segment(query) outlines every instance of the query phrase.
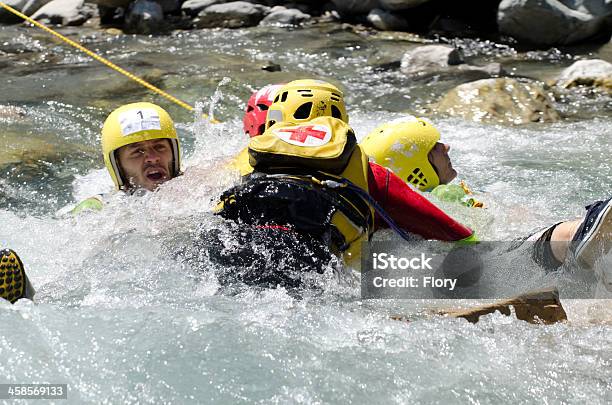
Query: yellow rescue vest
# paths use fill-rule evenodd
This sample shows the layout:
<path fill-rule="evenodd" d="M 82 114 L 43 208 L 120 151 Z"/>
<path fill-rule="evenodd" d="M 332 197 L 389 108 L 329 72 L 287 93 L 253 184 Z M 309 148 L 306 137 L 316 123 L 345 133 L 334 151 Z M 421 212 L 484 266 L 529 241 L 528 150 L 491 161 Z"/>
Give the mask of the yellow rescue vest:
<path fill-rule="evenodd" d="M 246 176 L 254 171 L 253 167 L 249 163 L 249 158 L 248 147 L 246 147 L 240 151 L 238 155 L 231 160 L 228 165 L 230 169 L 234 170 L 238 170 L 241 176 Z"/>
<path fill-rule="evenodd" d="M 307 123 L 296 125 L 289 123 L 279 123 L 267 130 L 265 134 L 251 139 L 249 146 L 236 158 L 234 167 L 238 167 L 242 175 L 246 175 L 244 184 L 264 183 L 261 187 L 249 186 L 258 190 L 270 187 L 273 182 L 277 195 L 270 194 L 270 199 L 295 198 L 312 199 L 314 204 L 333 205 L 329 225 L 339 237 L 331 241 L 331 248 L 343 256 L 347 263 L 352 264 L 360 257 L 362 242 L 367 241 L 373 232 L 374 211 L 370 205 L 354 192 L 342 187 L 332 188 L 327 185 L 329 181 L 345 179 L 368 193 L 368 158 L 357 143 L 350 127 L 340 120 L 330 117 L 319 117 Z M 242 215 L 228 213 L 239 206 L 244 185 L 223 194 L 222 201 L 221 215 L 229 218 Z M 293 216 L 293 223 L 306 224 L 310 220 L 322 220 L 314 210 L 325 208 L 313 206 L 310 212 L 300 212 Z M 302 197 L 292 197 L 290 193 L 298 191 Z M 290 183 L 294 186 L 287 186 L 277 187 L 281 183 Z M 313 195 L 325 195 L 321 199 Z M 247 222 L 249 218 L 241 218 Z M 316 139 L 310 140 L 311 135 Z"/>

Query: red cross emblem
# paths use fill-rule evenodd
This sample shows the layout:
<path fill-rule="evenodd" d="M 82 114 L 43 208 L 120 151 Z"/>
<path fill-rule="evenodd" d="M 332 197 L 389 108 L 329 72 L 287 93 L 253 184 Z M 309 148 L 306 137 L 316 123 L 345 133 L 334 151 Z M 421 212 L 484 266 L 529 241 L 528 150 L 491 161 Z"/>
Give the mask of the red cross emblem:
<path fill-rule="evenodd" d="M 289 143 L 300 146 L 318 146 L 327 143 L 331 138 L 331 130 L 325 126 L 319 125 L 309 125 L 305 126 L 292 127 L 284 128 L 280 128 L 275 132 L 280 138 Z"/>
<path fill-rule="evenodd" d="M 299 127 L 295 129 L 285 129 L 284 132 L 288 132 L 292 134 L 289 139 L 299 141 L 297 142 L 304 143 L 310 135 L 319 139 L 324 139 L 326 132 L 324 131 L 317 130 L 312 126 L 302 126 L 304 127 Z"/>

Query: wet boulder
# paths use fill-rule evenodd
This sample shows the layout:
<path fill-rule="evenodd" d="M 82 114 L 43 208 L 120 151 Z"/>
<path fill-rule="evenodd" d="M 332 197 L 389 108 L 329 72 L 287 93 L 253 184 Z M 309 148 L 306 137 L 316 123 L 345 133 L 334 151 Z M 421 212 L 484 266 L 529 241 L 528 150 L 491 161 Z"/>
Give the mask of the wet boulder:
<path fill-rule="evenodd" d="M 227 3 L 214 5 L 207 7 L 199 13 L 197 18 L 193 21 L 196 28 L 211 28 L 215 27 L 234 28 L 248 27 L 257 25 L 270 11 L 270 7 L 243 1 L 236 1 Z"/>
<path fill-rule="evenodd" d="M 151 0 L 137 0 L 131 3 L 126 13 L 124 23 L 124 31 L 128 33 L 146 34 L 150 34 L 162 32 L 165 28 L 163 10 L 160 4 Z"/>
<path fill-rule="evenodd" d="M 83 0 L 53 0 L 42 7 L 31 16 L 34 19 L 47 24 L 51 24 L 67 26 L 76 26 L 81 25 L 87 21 L 93 14 L 93 10 L 89 5 L 85 5 Z"/>
<path fill-rule="evenodd" d="M 364 14 L 368 14 L 372 9 L 377 8 L 379 4 L 379 0 L 331 0 L 331 1 L 338 11 L 343 14 L 353 15 Z"/>
<path fill-rule="evenodd" d="M 297 9 L 288 9 L 282 6 L 278 6 L 272 8 L 270 13 L 260 22 L 260 25 L 278 25 L 283 26 L 298 25 L 312 18 L 311 16 Z"/>
<path fill-rule="evenodd" d="M 4 3 L 28 16 L 30 16 L 43 6 L 52 0 L 3 0 Z M 13 14 L 4 8 L 0 8 L 0 23 L 17 23 L 23 21 L 21 18 Z"/>
<path fill-rule="evenodd" d="M 451 46 L 441 45 L 425 45 L 413 49 L 406 52 L 402 57 L 400 70 L 405 74 L 415 74 L 440 70 L 456 65 L 464 63 L 462 56 L 458 50 Z"/>
<path fill-rule="evenodd" d="M 384 10 L 376 8 L 371 10 L 366 19 L 376 28 L 383 31 L 406 31 L 410 28 L 406 20 L 400 16 Z"/>
<path fill-rule="evenodd" d="M 182 4 L 181 8 L 186 15 L 192 16 L 196 16 L 203 10 L 207 7 L 218 4 L 226 3 L 228 0 L 187 0 Z"/>
<path fill-rule="evenodd" d="M 499 6 L 497 20 L 500 32 L 511 36 L 519 40 L 541 46 L 566 45 L 578 43 L 595 36 L 602 34 L 610 34 L 610 24 L 612 20 L 612 3 L 608 0 L 502 0 Z"/>
<path fill-rule="evenodd" d="M 424 76 L 445 74 L 452 75 L 459 75 L 467 77 L 473 80 L 495 76 L 501 76 L 504 72 L 502 66 L 498 63 L 492 63 L 482 66 L 469 65 L 464 62 L 463 57 L 459 51 L 452 46 L 442 45 L 424 45 L 408 51 L 403 55 L 400 66 L 401 72 L 407 75 L 414 76 Z"/>
<path fill-rule="evenodd" d="M 431 0 L 379 0 L 380 6 L 385 9 L 391 11 L 400 11 L 407 10 L 414 7 L 418 6 Z"/>
<path fill-rule="evenodd" d="M 566 88 L 581 86 L 597 87 L 606 91 L 612 94 L 612 63 L 599 59 L 593 59 L 591 60 L 581 60 L 576 62 L 564 70 L 557 79 L 556 85 Z"/>
<path fill-rule="evenodd" d="M 559 120 L 559 114 L 555 109 L 551 100 L 544 88 L 536 83 L 532 82 L 520 82 L 515 79 L 503 78 L 485 79 L 459 85 L 447 93 L 434 107 L 435 111 L 478 122 L 482 122 L 506 124 L 522 124 L 534 122 L 553 122 Z"/>

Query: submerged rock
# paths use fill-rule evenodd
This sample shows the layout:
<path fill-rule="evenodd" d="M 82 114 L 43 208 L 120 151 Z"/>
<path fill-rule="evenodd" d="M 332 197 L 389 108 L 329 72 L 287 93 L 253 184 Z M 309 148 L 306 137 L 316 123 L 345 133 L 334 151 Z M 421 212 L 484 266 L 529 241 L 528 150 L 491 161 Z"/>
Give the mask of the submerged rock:
<path fill-rule="evenodd" d="M 89 149 L 70 144 L 52 135 L 46 136 L 34 136 L 22 133 L 2 132 L 0 135 L 0 168 L 10 165 L 30 165 L 35 166 L 47 163 L 52 163 L 60 161 L 67 155 L 78 153 L 92 153 Z"/>
<path fill-rule="evenodd" d="M 553 106 L 552 102 L 543 87 L 535 83 L 527 82 L 520 82 L 514 79 L 506 78 L 485 79 L 459 85 L 446 94 L 434 107 L 436 111 L 478 122 L 483 122 L 507 124 L 523 124 L 533 122 L 553 122 L 559 120 L 559 115 Z"/>
<path fill-rule="evenodd" d="M 496 62 L 493 62 L 488 64 L 480 66 L 475 65 L 463 64 L 451 67 L 450 73 L 457 72 L 463 75 L 470 75 L 474 77 L 486 78 L 491 77 L 502 76 L 505 72 L 501 64 Z"/>
<path fill-rule="evenodd" d="M 602 88 L 608 92 L 612 93 L 612 63 L 599 59 L 594 59 L 590 60 L 585 60 L 577 61 L 562 72 L 557 80 L 556 85 L 566 88 L 578 86 L 586 86 Z"/>
<path fill-rule="evenodd" d="M 53 0 L 34 13 L 31 17 L 36 20 L 49 24 L 54 24 L 66 26 L 82 25 L 84 23 L 93 15 L 93 11 L 89 6 L 85 6 L 83 0 Z"/>
<path fill-rule="evenodd" d="M 163 31 L 165 27 L 164 22 L 163 10 L 160 4 L 151 0 L 137 0 L 131 3 L 126 14 L 124 24 L 124 30 L 129 33 L 148 34 L 157 33 Z"/>
<path fill-rule="evenodd" d="M 538 45 L 546 46 L 575 44 L 597 35 L 607 30 L 609 34 L 612 12 L 612 3 L 608 0 L 502 0 L 499 6 L 497 19 L 500 32 L 512 36 L 517 39 Z"/>
<path fill-rule="evenodd" d="M 142 86 L 134 81 L 127 78 L 121 75 L 114 75 L 111 77 L 99 77 L 87 82 L 92 89 L 91 94 L 102 98 L 115 97 L 122 94 L 128 95 L 144 91 Z M 164 77 L 167 73 L 160 69 L 154 68 L 149 69 L 143 69 L 139 76 L 142 79 L 158 87 L 162 88 L 164 84 Z"/>
<path fill-rule="evenodd" d="M 293 25 L 298 25 L 312 18 L 311 16 L 297 9 L 289 9 L 282 7 L 274 7 L 271 11 L 260 23 L 262 25 L 280 25 L 284 26 Z"/>
<path fill-rule="evenodd" d="M 404 31 L 409 29 L 409 26 L 406 20 L 400 16 L 393 14 L 393 13 L 376 8 L 376 9 L 371 10 L 367 17 L 368 21 L 376 28 L 383 31 Z"/>
<path fill-rule="evenodd" d="M 215 27 L 234 28 L 248 27 L 257 25 L 270 11 L 269 7 L 258 4 L 254 4 L 243 1 L 236 1 L 223 4 L 213 5 L 206 8 L 199 13 L 197 18 L 193 24 L 198 28 L 211 28 Z"/>

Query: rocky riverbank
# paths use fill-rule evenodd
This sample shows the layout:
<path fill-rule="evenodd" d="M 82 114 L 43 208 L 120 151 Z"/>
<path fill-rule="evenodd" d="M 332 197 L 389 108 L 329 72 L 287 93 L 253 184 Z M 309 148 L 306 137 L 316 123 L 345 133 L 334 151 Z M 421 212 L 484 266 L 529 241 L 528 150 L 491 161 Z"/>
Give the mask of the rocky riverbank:
<path fill-rule="evenodd" d="M 465 36 L 488 38 L 535 47 L 543 47 L 578 44 L 587 41 L 607 42 L 612 32 L 612 2 L 605 0 L 473 0 L 468 3 L 437 0 L 253 0 L 240 1 L 219 0 L 4 0 L 7 4 L 36 19 L 49 24 L 69 26 L 83 25 L 115 27 L 127 33 L 160 34 L 176 29 L 209 28 L 215 27 L 236 28 L 260 25 L 296 26 L 324 21 L 339 21 L 358 25 L 375 30 L 413 32 L 426 35 Z M 0 24 L 20 23 L 20 18 L 0 8 Z"/>

